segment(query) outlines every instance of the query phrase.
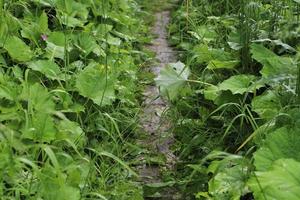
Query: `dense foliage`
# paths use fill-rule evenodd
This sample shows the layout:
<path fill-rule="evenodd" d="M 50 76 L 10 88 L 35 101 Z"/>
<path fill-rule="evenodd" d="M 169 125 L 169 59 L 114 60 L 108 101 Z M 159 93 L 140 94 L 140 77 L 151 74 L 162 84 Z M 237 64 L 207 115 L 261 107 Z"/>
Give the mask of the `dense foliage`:
<path fill-rule="evenodd" d="M 182 2 L 173 15 L 173 23 L 169 26 L 171 41 L 181 52 L 180 56 L 185 65 L 170 66 L 163 71 L 156 81 L 161 88 L 163 94 L 171 100 L 173 107 L 170 113 L 176 124 L 175 132 L 177 140 L 176 151 L 182 162 L 178 164 L 178 184 L 184 193 L 186 199 L 256 199 L 260 200 L 273 199 L 300 199 L 299 166 L 300 168 L 299 145 L 300 94 L 299 53 L 298 48 L 300 36 L 299 21 L 300 2 L 296 0 L 262 0 L 242 1 L 226 0 L 219 1 L 207 0 L 187 0 Z"/>
<path fill-rule="evenodd" d="M 299 62 L 300 28 L 300 0 L 182 0 L 178 1 L 108 0 L 0 0 L 0 200 L 55 200 L 106 199 L 143 200 L 146 193 L 151 193 L 152 197 L 159 197 L 159 191 L 167 188 L 180 193 L 181 199 L 246 200 L 250 199 L 265 200 L 300 200 L 300 67 Z M 143 67 L 153 62 L 153 55 L 142 46 L 151 41 L 149 26 L 153 20 L 152 13 L 168 6 L 170 2 L 176 3 L 169 28 L 170 42 L 178 51 L 180 60 L 165 67 L 155 81 L 162 95 L 170 101 L 170 110 L 166 113 L 172 121 L 176 144 L 172 147 L 178 158 L 177 168 L 173 171 L 166 166 L 165 156 L 150 151 L 136 144 L 141 134 L 138 117 L 141 109 L 141 93 L 144 84 L 152 84 L 153 75 L 144 71 Z M 141 155 L 151 164 L 159 165 L 164 170 L 163 183 L 142 184 L 134 167 L 139 164 Z"/>
<path fill-rule="evenodd" d="M 145 55 L 140 50 L 141 45 L 145 40 L 144 34 L 147 29 L 141 18 L 145 15 L 136 2 L 132 0 L 0 0 L 0 161 L 0 196 L 1 200 L 16 199 L 72 200 L 81 199 L 142 199 L 142 190 L 130 180 L 137 175 L 124 161 L 129 159 L 135 147 L 128 140 L 135 132 L 139 107 L 137 98 L 140 88 L 136 87 L 138 67 Z"/>

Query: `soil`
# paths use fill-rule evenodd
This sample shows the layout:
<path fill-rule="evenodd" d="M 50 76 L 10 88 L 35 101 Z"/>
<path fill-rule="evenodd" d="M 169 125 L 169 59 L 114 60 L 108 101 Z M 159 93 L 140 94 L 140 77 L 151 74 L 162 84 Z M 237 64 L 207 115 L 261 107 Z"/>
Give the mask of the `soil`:
<path fill-rule="evenodd" d="M 159 96 L 159 87 L 152 85 L 148 85 L 144 93 L 144 102 L 143 111 L 140 117 L 140 123 L 145 134 L 147 135 L 138 143 L 148 149 L 152 156 L 155 155 L 160 155 L 164 157 L 165 161 L 163 164 L 151 163 L 143 162 L 145 163 L 137 168 L 140 176 L 140 181 L 144 183 L 144 185 L 159 184 L 163 182 L 162 177 L 165 170 L 171 171 L 174 170 L 177 159 L 170 148 L 174 142 L 174 138 L 172 134 L 172 125 L 164 114 L 168 109 L 168 103 Z M 178 60 L 176 54 L 169 45 L 167 39 L 168 33 L 166 28 L 170 21 L 170 11 L 163 11 L 156 14 L 156 22 L 152 30 L 153 34 L 157 36 L 153 41 L 149 49 L 156 53 L 156 63 L 148 69 L 156 76 L 160 73 L 160 70 L 170 63 L 174 63 Z M 163 199 L 165 200 L 180 199 L 175 189 L 171 187 L 167 187 L 158 192 L 159 197 L 145 198 L 148 199 Z M 142 160 L 147 158 L 143 157 L 139 158 Z"/>

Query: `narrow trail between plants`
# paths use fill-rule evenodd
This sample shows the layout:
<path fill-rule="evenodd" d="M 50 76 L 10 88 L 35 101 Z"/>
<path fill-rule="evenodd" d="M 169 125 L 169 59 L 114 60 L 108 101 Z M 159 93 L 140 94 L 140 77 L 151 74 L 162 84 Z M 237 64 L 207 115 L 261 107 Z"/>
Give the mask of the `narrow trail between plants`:
<path fill-rule="evenodd" d="M 162 176 L 165 170 L 174 170 L 177 159 L 170 148 L 174 142 L 174 138 L 172 134 L 170 121 L 163 115 L 168 108 L 168 104 L 159 95 L 159 90 L 157 86 L 152 85 L 148 85 L 144 93 L 144 106 L 143 111 L 140 117 L 141 125 L 146 135 L 139 143 L 145 147 L 153 157 L 156 156 L 161 156 L 165 158 L 164 164 L 160 163 L 146 162 L 138 169 L 141 179 L 140 181 L 147 187 L 147 185 L 160 185 L 165 186 L 158 192 L 154 192 L 155 194 L 146 194 L 145 199 L 178 199 L 178 195 L 176 194 L 176 190 L 171 187 L 167 183 L 163 183 Z M 148 48 L 156 53 L 156 60 L 155 64 L 151 66 L 149 70 L 156 76 L 160 73 L 160 70 L 170 63 L 176 62 L 176 55 L 172 48 L 168 45 L 167 36 L 167 26 L 170 21 L 170 11 L 162 11 L 155 14 L 156 21 L 152 31 L 157 37 L 153 40 L 152 45 Z"/>

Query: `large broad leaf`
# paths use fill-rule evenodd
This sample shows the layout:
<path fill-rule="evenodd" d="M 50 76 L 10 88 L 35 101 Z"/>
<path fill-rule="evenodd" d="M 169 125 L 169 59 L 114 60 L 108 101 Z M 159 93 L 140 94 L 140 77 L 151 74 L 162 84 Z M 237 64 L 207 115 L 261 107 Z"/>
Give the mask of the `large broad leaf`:
<path fill-rule="evenodd" d="M 279 159 L 284 158 L 292 158 L 298 161 L 300 161 L 300 140 L 299 129 L 295 129 L 289 130 L 288 129 L 284 127 L 279 129 L 274 132 L 273 132 L 268 135 L 264 144 L 259 150 L 255 152 L 254 157 L 255 162 L 254 163 L 256 167 L 257 170 L 262 171 L 270 169 L 273 163 L 274 162 Z"/>
<path fill-rule="evenodd" d="M 262 118 L 267 119 L 271 119 L 275 117 L 279 112 L 281 108 L 281 103 L 279 97 L 273 91 L 269 90 L 268 91 L 263 94 L 264 95 L 256 96 L 252 101 L 252 109 Z"/>
<path fill-rule="evenodd" d="M 261 45 L 257 44 L 253 44 L 252 43 L 251 48 L 252 57 L 263 65 L 263 69 L 260 72 L 264 78 L 270 79 L 271 78 L 278 78 L 278 77 L 282 79 L 283 75 L 290 74 L 288 75 L 293 75 L 297 67 L 295 63 L 293 63 L 292 59 L 291 59 L 287 57 L 282 57 L 278 56 L 274 53 L 268 49 Z"/>
<path fill-rule="evenodd" d="M 11 36 L 13 37 L 9 37 L 6 41 L 4 47 L 8 52 L 9 55 L 14 59 L 21 62 L 25 62 L 31 60 L 32 56 L 33 58 L 33 53 L 30 48 L 30 47 L 25 44 L 22 40 L 15 36 Z"/>
<path fill-rule="evenodd" d="M 97 105 L 110 105 L 115 98 L 115 89 L 114 91 L 115 79 L 111 77 L 113 76 L 110 74 L 106 74 L 105 71 L 104 66 L 96 64 L 97 63 L 92 63 L 81 72 L 78 75 L 76 81 L 76 87 L 79 93 L 83 96 L 89 98 L 94 101 Z"/>
<path fill-rule="evenodd" d="M 170 100 L 174 100 L 179 94 L 181 89 L 183 88 L 190 73 L 190 69 L 183 64 L 184 63 L 178 62 L 169 65 L 161 70 L 161 72 L 159 76 L 155 79 L 156 83 L 160 88 L 160 91 L 162 95 L 167 96 Z"/>
<path fill-rule="evenodd" d="M 54 62 L 50 60 L 39 60 L 37 61 L 29 62 L 27 66 L 33 70 L 40 72 L 46 76 L 48 78 L 53 80 L 57 80 L 62 79 L 62 73 L 58 65 Z"/>
<path fill-rule="evenodd" d="M 243 94 L 247 92 L 253 92 L 258 89 L 264 86 L 265 85 L 260 82 L 258 82 L 256 77 L 252 75 L 235 75 L 237 76 L 233 76 L 228 79 L 224 81 L 219 85 L 219 89 L 224 91 L 229 90 L 233 93 L 231 94 Z"/>
<path fill-rule="evenodd" d="M 241 196 L 247 193 L 246 181 L 248 177 L 248 163 L 246 159 L 241 156 L 228 154 L 223 152 L 219 152 L 215 151 L 208 155 L 206 159 L 214 159 L 214 161 L 209 165 L 207 173 L 213 174 L 213 176 L 208 183 L 210 196 L 215 200 L 239 200 Z"/>
<path fill-rule="evenodd" d="M 300 163 L 292 159 L 280 159 L 273 163 L 270 170 L 265 172 L 255 172 L 255 176 L 249 180 L 249 185 L 254 193 L 255 200 L 299 200 L 300 198 Z"/>
<path fill-rule="evenodd" d="M 225 169 L 221 172 L 217 173 L 217 174 L 214 178 L 210 180 L 209 185 L 209 189 L 210 193 L 214 198 L 216 200 L 239 200 L 242 195 L 246 193 L 247 193 L 245 179 L 246 181 L 246 171 L 242 166 L 238 165 L 233 167 Z"/>

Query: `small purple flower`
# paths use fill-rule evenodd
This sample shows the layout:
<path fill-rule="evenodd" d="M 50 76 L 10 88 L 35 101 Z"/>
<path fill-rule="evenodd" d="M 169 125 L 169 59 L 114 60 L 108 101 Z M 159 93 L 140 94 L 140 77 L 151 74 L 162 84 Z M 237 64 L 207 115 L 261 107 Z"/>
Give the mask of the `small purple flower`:
<path fill-rule="evenodd" d="M 49 38 L 48 37 L 46 34 L 42 34 L 41 37 L 42 40 L 45 41 Z"/>

